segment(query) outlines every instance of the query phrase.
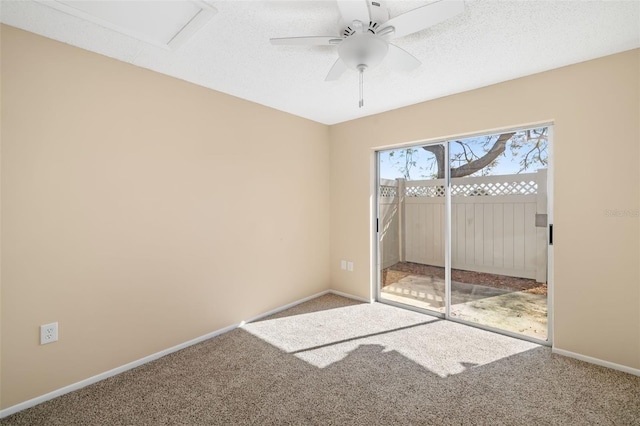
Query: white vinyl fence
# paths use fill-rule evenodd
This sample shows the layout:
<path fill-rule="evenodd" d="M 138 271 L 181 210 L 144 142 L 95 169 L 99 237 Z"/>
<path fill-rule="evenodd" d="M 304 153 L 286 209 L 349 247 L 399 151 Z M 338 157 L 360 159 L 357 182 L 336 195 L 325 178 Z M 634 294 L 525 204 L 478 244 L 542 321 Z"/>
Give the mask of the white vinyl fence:
<path fill-rule="evenodd" d="M 539 282 L 546 282 L 547 266 L 547 246 L 546 215 L 546 168 L 535 173 L 495 176 L 454 178 L 451 182 L 451 252 L 452 268 L 473 271 L 535 279 Z M 382 267 L 386 268 L 400 261 L 405 261 L 436 266 L 444 266 L 445 240 L 445 183 L 443 179 L 413 181 L 381 179 L 379 191 L 380 242 Z M 540 219 L 536 227 L 536 215 Z"/>

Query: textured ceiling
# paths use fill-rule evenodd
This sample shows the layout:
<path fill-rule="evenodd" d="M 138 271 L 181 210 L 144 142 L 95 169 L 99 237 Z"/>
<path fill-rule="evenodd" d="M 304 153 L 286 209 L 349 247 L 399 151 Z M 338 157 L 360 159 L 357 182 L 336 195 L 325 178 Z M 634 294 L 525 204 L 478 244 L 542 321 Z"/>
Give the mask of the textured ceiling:
<path fill-rule="evenodd" d="M 465 13 L 434 27 L 393 41 L 423 62 L 422 66 L 408 73 L 392 71 L 383 63 L 365 74 L 365 106 L 358 109 L 358 74 L 349 70 L 339 81 L 325 82 L 324 78 L 337 57 L 336 46 L 271 46 L 269 38 L 311 35 L 337 35 L 338 10 L 335 1 L 209 1 L 218 11 L 212 20 L 175 51 L 165 50 L 69 15 L 34 1 L 13 1 L 1 0 L 0 19 L 3 23 L 200 85 L 326 124 L 333 124 L 603 56 L 640 47 L 640 1 L 509 1 L 467 0 Z M 430 1 L 386 1 L 391 17 L 426 4 Z"/>

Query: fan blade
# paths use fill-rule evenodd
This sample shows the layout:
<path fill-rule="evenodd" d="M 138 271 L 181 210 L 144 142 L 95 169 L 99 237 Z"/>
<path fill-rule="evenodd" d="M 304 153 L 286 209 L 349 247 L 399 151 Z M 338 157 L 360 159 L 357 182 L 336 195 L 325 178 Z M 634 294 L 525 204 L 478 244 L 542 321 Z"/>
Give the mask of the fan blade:
<path fill-rule="evenodd" d="M 333 81 L 339 79 L 347 69 L 346 65 L 342 59 L 338 58 L 330 70 L 325 79 L 325 81 Z"/>
<path fill-rule="evenodd" d="M 343 40 L 339 37 L 333 36 L 306 36 L 304 37 L 298 37 L 276 38 L 271 38 L 270 41 L 273 45 L 334 45 L 339 43 Z"/>
<path fill-rule="evenodd" d="M 411 71 L 421 65 L 420 61 L 412 55 L 401 48 L 395 45 L 390 43 L 389 48 L 387 54 L 388 61 L 392 68 L 406 72 Z"/>
<path fill-rule="evenodd" d="M 350 26 L 355 19 L 362 22 L 365 28 L 368 27 L 370 20 L 370 16 L 367 1 L 365 0 L 337 0 L 337 4 L 343 21 L 346 26 Z"/>
<path fill-rule="evenodd" d="M 388 27 L 394 27 L 395 31 L 394 38 L 408 35 L 435 25 L 464 12 L 464 2 L 459 0 L 441 0 L 412 10 L 392 18 L 382 25 L 381 31 Z"/>

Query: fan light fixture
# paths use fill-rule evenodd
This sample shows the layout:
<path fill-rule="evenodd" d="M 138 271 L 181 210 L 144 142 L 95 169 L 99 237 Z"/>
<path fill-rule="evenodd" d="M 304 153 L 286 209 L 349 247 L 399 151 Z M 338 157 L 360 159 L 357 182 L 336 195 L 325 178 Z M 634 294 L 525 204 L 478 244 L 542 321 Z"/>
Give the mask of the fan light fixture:
<path fill-rule="evenodd" d="M 387 10 L 380 1 L 358 0 L 336 0 L 341 17 L 340 36 L 317 36 L 272 38 L 271 43 L 275 45 L 338 45 L 338 57 L 324 81 L 338 80 L 347 69 L 358 70 L 360 93 L 359 107 L 363 107 L 363 77 L 364 71 L 381 63 L 386 58 L 391 67 L 404 71 L 410 71 L 422 64 L 419 60 L 399 47 L 389 42 L 389 39 L 401 37 L 423 30 L 458 15 L 464 11 L 464 2 L 460 0 L 439 0 L 391 18 Z"/>
<path fill-rule="evenodd" d="M 338 53 L 340 58 L 349 69 L 358 70 L 360 65 L 364 65 L 368 68 L 372 68 L 380 64 L 385 57 L 388 51 L 389 45 L 387 41 L 370 33 L 364 33 L 360 34 L 355 34 L 347 38 L 338 45 Z"/>
<path fill-rule="evenodd" d="M 382 62 L 388 51 L 388 41 L 369 33 L 358 33 L 349 37 L 339 44 L 338 49 L 338 54 L 340 58 L 348 68 L 359 71 L 359 108 L 362 108 L 364 104 L 363 98 L 364 84 L 364 71 L 369 68 L 373 68 Z M 362 28 L 361 22 L 359 27 Z"/>

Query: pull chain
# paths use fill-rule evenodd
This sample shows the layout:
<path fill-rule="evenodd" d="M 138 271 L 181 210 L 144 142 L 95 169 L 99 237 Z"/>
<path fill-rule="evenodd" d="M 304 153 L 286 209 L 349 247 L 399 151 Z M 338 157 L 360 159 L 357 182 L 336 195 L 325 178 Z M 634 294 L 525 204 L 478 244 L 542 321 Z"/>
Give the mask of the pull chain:
<path fill-rule="evenodd" d="M 359 74 L 359 108 L 362 108 L 364 104 L 363 99 L 363 78 L 364 70 L 366 69 L 366 65 L 360 65 L 358 66 Z"/>

